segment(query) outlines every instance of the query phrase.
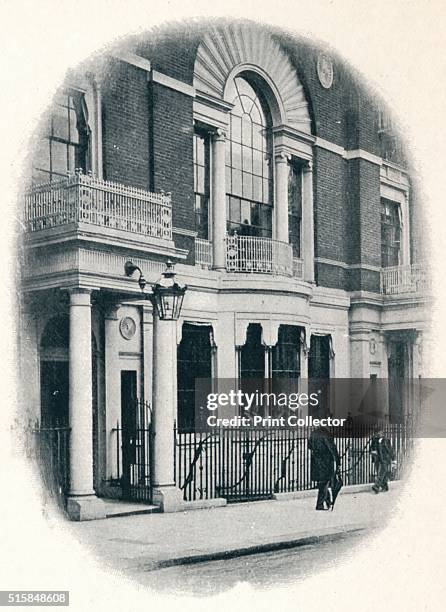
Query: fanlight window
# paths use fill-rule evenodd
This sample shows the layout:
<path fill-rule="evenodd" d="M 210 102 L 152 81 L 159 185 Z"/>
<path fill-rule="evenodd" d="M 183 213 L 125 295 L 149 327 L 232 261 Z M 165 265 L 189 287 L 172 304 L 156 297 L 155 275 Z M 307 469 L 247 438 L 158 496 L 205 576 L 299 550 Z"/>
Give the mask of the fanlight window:
<path fill-rule="evenodd" d="M 272 237 L 273 180 L 272 171 L 272 127 L 270 113 L 265 103 L 246 78 L 239 76 L 234 79 L 235 95 L 231 101 L 234 105 L 230 117 L 230 130 L 226 152 L 226 179 L 228 232 L 246 235 Z"/>

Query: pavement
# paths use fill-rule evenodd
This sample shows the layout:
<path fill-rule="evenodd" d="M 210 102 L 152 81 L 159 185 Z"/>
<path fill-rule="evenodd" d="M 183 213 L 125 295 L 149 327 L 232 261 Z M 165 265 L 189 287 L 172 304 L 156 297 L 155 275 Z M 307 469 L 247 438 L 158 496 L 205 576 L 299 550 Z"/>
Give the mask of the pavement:
<path fill-rule="evenodd" d="M 399 495 L 400 483 L 393 482 L 389 492 L 375 495 L 368 486 L 361 491 L 344 487 L 339 496 L 333 511 L 315 512 L 316 490 L 298 499 L 272 500 L 233 504 L 222 507 L 183 511 L 175 513 L 157 513 L 115 517 L 88 522 L 70 523 L 69 527 L 75 537 L 85 545 L 105 563 L 125 572 L 154 570 L 160 568 L 280 550 L 331 540 L 349 533 L 356 533 L 381 527 L 396 506 Z"/>

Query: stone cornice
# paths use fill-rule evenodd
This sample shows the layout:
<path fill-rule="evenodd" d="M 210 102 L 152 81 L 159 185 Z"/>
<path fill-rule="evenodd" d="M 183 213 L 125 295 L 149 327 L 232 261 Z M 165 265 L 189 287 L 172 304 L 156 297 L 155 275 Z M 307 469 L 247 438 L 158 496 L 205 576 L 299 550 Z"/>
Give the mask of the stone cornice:
<path fill-rule="evenodd" d="M 193 86 L 154 70 L 150 70 L 152 71 L 148 74 L 148 80 L 154 83 L 159 84 L 188 96 L 195 97 L 195 90 Z"/>
<path fill-rule="evenodd" d="M 112 57 L 141 69 L 147 72 L 151 72 L 151 62 L 145 58 L 131 52 L 125 51 L 118 52 L 113 52 Z"/>
<path fill-rule="evenodd" d="M 381 272 L 381 267 L 367 264 L 360 263 L 350 264 L 336 260 L 332 260 L 327 258 L 315 257 L 315 262 L 336 267 L 339 267 L 348 270 L 360 269 L 367 270 L 375 272 Z"/>
<path fill-rule="evenodd" d="M 196 101 L 205 105 L 226 113 L 229 113 L 232 109 L 234 105 L 226 101 L 200 91 L 197 91 L 195 97 Z"/>
<path fill-rule="evenodd" d="M 312 134 L 308 134 L 287 125 L 279 125 L 273 128 L 273 133 L 279 135 L 283 135 L 288 137 L 294 140 L 304 141 L 313 145 L 317 139 Z"/>
<path fill-rule="evenodd" d="M 192 237 L 195 238 L 197 237 L 198 233 L 197 231 L 176 227 L 172 227 L 172 233 L 174 234 Z"/>
<path fill-rule="evenodd" d="M 340 156 L 347 161 L 358 159 L 362 159 L 379 166 L 380 167 L 388 167 L 398 171 L 405 175 L 408 175 L 408 170 L 398 165 L 383 159 L 379 156 L 362 149 L 347 150 L 342 146 L 317 136 L 314 141 L 315 146 L 331 152 Z"/>

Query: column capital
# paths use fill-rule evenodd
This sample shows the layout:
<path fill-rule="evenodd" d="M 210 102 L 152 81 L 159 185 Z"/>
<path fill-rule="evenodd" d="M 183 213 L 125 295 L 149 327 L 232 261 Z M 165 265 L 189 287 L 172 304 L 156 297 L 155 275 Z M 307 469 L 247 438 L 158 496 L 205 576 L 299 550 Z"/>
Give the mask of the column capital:
<path fill-rule="evenodd" d="M 91 295 L 93 290 L 89 288 L 81 288 L 78 287 L 74 288 L 68 288 L 67 290 L 69 295 L 70 301 L 70 306 L 76 305 L 81 306 L 87 306 L 91 307 Z"/>
<path fill-rule="evenodd" d="M 283 150 L 275 153 L 275 162 L 278 163 L 287 163 L 292 160 L 291 159 L 291 155 L 287 152 Z"/>
<path fill-rule="evenodd" d="M 311 159 L 307 160 L 306 159 L 306 163 L 303 166 L 303 171 L 310 173 L 313 172 L 313 160 Z"/>
<path fill-rule="evenodd" d="M 227 137 L 227 131 L 221 128 L 217 128 L 216 130 L 212 132 L 213 136 L 213 139 L 216 141 L 225 141 Z"/>
<path fill-rule="evenodd" d="M 120 307 L 120 304 L 107 304 L 104 309 L 104 319 L 109 320 L 118 320 L 118 314 L 117 314 Z"/>

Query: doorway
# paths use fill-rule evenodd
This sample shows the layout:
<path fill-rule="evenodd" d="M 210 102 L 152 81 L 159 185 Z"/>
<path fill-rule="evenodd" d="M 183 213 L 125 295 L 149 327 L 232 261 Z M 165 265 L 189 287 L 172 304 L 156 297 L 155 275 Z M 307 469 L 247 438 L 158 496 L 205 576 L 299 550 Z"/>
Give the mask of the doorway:
<path fill-rule="evenodd" d="M 63 428 L 68 427 L 69 421 L 69 370 L 67 361 L 42 361 L 40 374 L 41 380 L 41 427 L 46 428 Z"/>

